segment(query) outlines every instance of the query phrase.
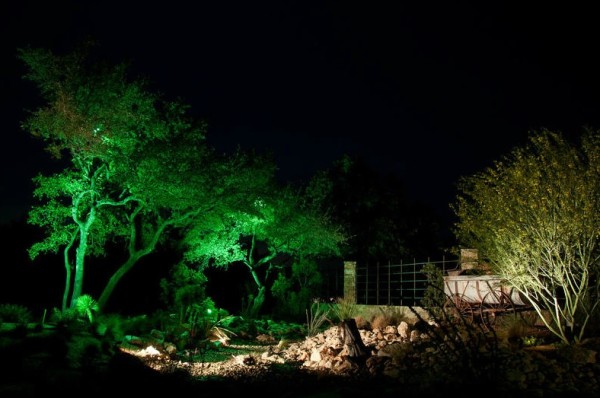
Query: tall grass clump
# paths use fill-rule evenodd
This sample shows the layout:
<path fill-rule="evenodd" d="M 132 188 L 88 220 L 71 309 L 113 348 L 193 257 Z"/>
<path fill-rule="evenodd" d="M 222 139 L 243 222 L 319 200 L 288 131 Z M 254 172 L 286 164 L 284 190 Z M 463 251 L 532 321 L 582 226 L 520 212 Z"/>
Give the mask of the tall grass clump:
<path fill-rule="evenodd" d="M 350 319 L 355 317 L 358 312 L 358 308 L 354 300 L 348 298 L 342 297 L 338 297 L 335 302 L 330 305 L 330 310 L 332 314 L 332 318 L 336 321 L 340 322 L 346 319 Z"/>
<path fill-rule="evenodd" d="M 314 336 L 319 333 L 322 329 L 325 322 L 329 321 L 329 317 L 328 319 L 330 308 L 323 305 L 318 300 L 312 303 L 310 308 L 306 310 L 306 317 L 307 321 L 306 326 L 307 332 L 307 336 L 310 337 Z"/>

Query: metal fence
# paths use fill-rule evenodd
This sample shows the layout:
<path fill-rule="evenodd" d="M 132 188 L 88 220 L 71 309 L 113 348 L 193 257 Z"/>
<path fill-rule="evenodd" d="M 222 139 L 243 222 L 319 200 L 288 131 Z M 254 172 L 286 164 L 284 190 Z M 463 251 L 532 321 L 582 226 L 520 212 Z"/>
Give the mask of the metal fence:
<path fill-rule="evenodd" d="M 406 263 L 390 264 L 356 265 L 356 304 L 376 305 L 419 306 L 427 287 L 427 279 L 422 269 L 427 264 L 433 264 L 443 272 L 459 268 L 459 259 L 448 260 L 444 257 L 441 261 L 431 261 Z"/>

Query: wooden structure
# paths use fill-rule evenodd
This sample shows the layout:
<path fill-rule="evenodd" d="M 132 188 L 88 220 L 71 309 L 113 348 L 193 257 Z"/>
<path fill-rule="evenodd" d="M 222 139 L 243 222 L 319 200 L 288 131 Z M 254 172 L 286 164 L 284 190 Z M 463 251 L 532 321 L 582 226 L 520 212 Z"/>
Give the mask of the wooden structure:
<path fill-rule="evenodd" d="M 514 288 L 507 286 L 498 275 L 473 275 L 453 274 L 444 276 L 444 292 L 447 297 L 444 307 L 445 313 L 462 317 L 470 321 L 480 321 L 485 328 L 490 329 L 495 322 L 497 315 L 509 312 L 514 313 L 531 307 Z"/>

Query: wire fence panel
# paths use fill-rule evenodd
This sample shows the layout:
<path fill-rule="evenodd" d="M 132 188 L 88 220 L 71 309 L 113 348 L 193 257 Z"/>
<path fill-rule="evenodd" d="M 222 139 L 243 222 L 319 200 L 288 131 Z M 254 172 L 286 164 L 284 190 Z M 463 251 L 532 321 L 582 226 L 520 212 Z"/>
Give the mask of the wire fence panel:
<path fill-rule="evenodd" d="M 449 260 L 444 258 L 440 261 L 431 261 L 393 264 L 358 265 L 356 269 L 356 298 L 357 304 L 374 305 L 415 306 L 419 306 L 424 296 L 428 283 L 427 277 L 423 270 L 426 264 L 433 264 L 443 272 L 458 268 L 459 259 Z"/>

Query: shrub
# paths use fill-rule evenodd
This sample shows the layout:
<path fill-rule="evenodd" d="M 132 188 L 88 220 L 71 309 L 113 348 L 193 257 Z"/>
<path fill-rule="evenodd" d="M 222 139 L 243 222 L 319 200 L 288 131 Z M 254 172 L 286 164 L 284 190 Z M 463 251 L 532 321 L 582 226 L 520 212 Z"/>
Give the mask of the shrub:
<path fill-rule="evenodd" d="M 421 305 L 423 307 L 430 313 L 437 317 L 441 315 L 443 305 L 446 299 L 446 295 L 444 291 L 444 286 L 443 271 L 433 264 L 429 263 L 423 267 L 423 272 L 426 276 L 427 282 L 428 282 Z"/>
<path fill-rule="evenodd" d="M 123 328 L 123 319 L 120 315 L 116 314 L 102 314 L 97 318 L 96 323 L 96 333 L 101 336 L 106 336 L 116 341 L 120 342 L 124 340 L 126 334 Z"/>
<path fill-rule="evenodd" d="M 343 297 L 338 297 L 335 301 L 331 306 L 331 312 L 333 313 L 333 317 L 338 321 L 342 321 L 346 319 L 354 318 L 358 312 L 358 308 L 356 304 L 353 300 Z"/>
<path fill-rule="evenodd" d="M 383 314 L 379 314 L 377 315 L 373 315 L 370 324 L 371 322 L 371 327 L 374 329 L 382 329 L 390 325 L 389 319 L 384 315 Z"/>
<path fill-rule="evenodd" d="M 379 307 L 381 314 L 373 316 L 371 322 L 372 327 L 375 328 L 381 329 L 387 326 L 400 324 L 403 321 L 407 321 L 408 318 L 405 312 L 404 308 L 395 306 L 387 306 L 383 307 Z"/>
<path fill-rule="evenodd" d="M 0 322 L 8 322 L 20 324 L 26 324 L 32 321 L 32 316 L 29 310 L 25 306 L 16 304 L 0 304 Z"/>
<path fill-rule="evenodd" d="M 99 306 L 96 300 L 89 295 L 85 294 L 77 298 L 75 305 L 75 311 L 78 317 L 82 318 L 86 318 L 90 324 L 94 322 L 95 315 L 99 310 Z"/>
<path fill-rule="evenodd" d="M 371 330 L 372 328 L 371 324 L 362 316 L 358 315 L 360 316 L 356 316 L 355 319 L 357 326 L 358 329 Z"/>
<path fill-rule="evenodd" d="M 306 312 L 307 324 L 306 323 L 307 331 L 307 336 L 310 337 L 315 335 L 319 333 L 322 329 L 323 324 L 328 320 L 329 308 L 322 306 L 319 301 L 314 301 L 309 310 L 307 308 Z"/>

